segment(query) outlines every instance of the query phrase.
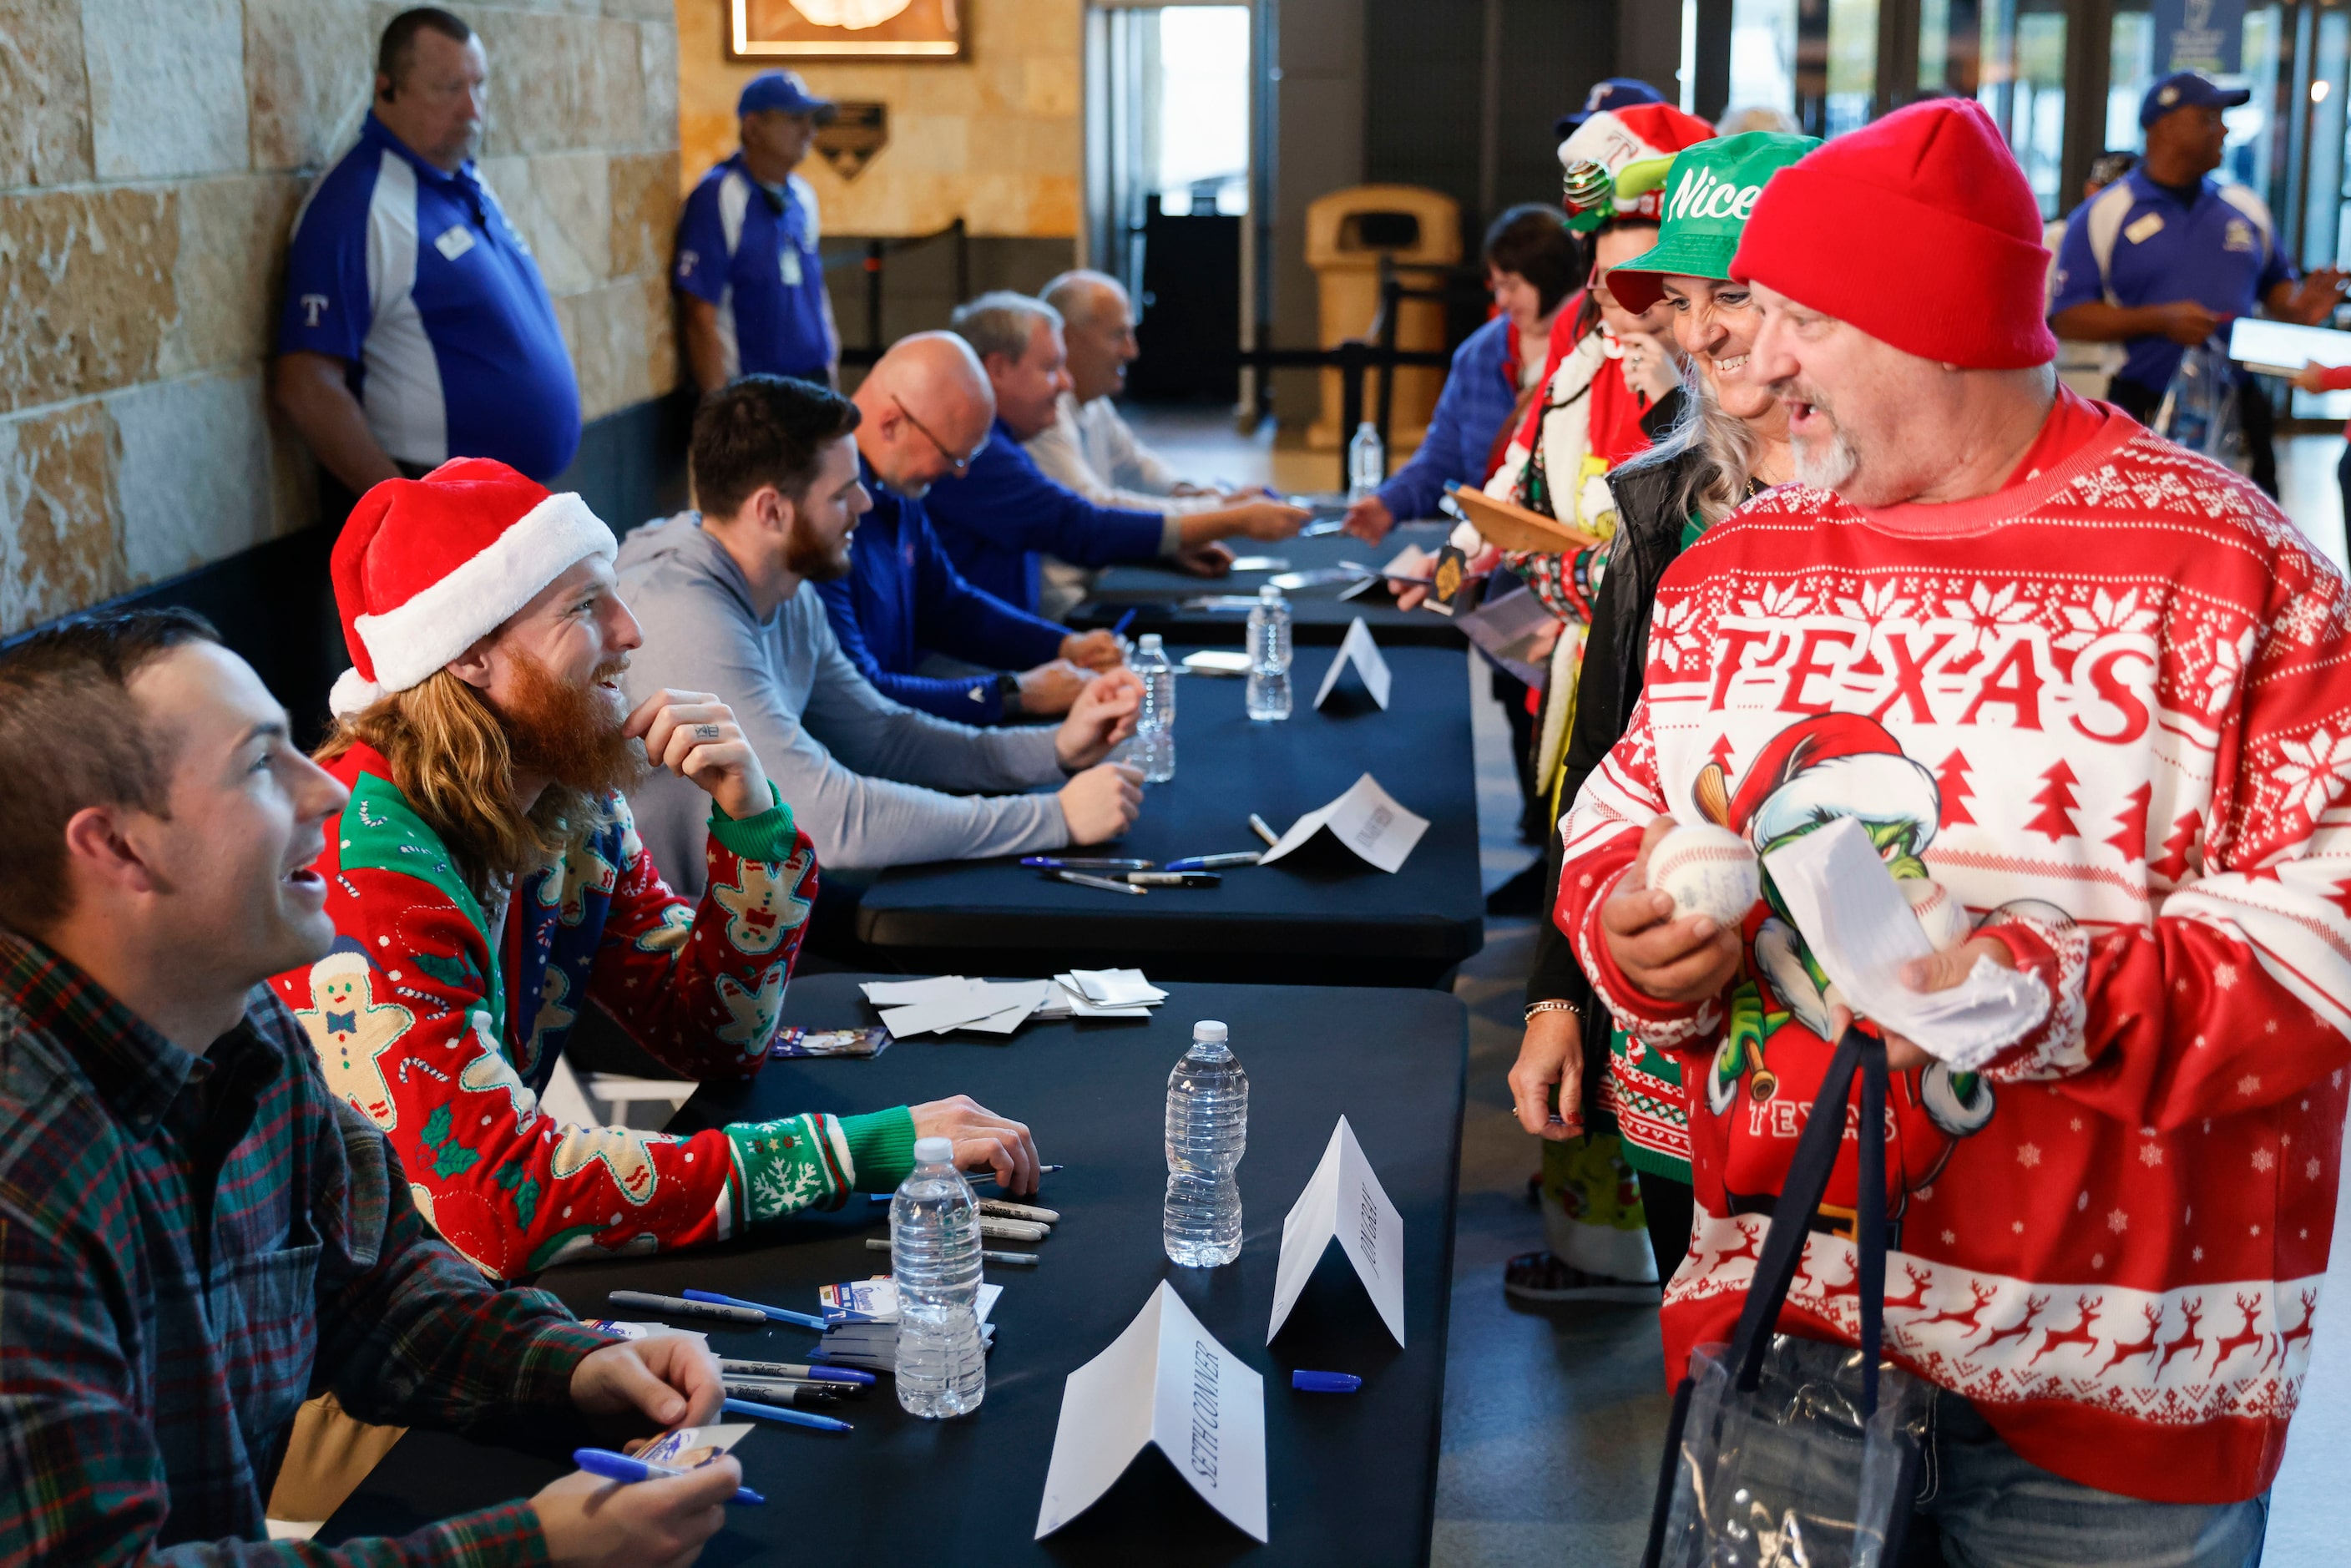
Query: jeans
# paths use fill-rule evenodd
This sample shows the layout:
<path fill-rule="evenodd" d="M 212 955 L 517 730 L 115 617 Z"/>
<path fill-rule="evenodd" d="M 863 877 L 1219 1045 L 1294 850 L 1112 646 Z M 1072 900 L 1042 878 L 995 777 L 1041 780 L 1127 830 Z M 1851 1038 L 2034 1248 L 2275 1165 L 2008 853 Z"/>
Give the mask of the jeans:
<path fill-rule="evenodd" d="M 2128 1498 L 2062 1479 L 2016 1455 L 1970 1402 L 1949 1392 L 1936 1391 L 1907 1563 L 1938 1562 L 1928 1538 L 1940 1532 L 1940 1562 L 1953 1568 L 2053 1568 L 2099 1563 L 2123 1568 L 2259 1568 L 2266 1528 L 2269 1494 L 2223 1505 L 2166 1504 Z"/>

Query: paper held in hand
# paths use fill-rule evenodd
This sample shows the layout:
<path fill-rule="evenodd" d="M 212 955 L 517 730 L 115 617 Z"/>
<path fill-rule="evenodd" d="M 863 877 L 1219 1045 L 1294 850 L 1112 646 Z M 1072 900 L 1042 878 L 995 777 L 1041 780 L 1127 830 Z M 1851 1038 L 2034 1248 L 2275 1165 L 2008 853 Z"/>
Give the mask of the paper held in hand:
<path fill-rule="evenodd" d="M 1934 952 L 1928 936 L 1860 821 L 1848 816 L 1813 831 L 1765 855 L 1764 867 L 1815 961 L 1854 1011 L 1914 1042 L 1958 1071 L 1975 1071 L 2036 1026 L 2045 1016 L 2051 998 L 2039 978 L 1980 958 L 1959 987 L 1927 994 L 1912 990 L 1899 977 L 1904 965 Z"/>
<path fill-rule="evenodd" d="M 1384 712 L 1388 706 L 1393 676 L 1364 620 L 1359 616 L 1353 619 L 1337 653 L 1327 670 L 1312 706 L 1319 710 L 1335 688 L 1342 670 L 1352 661 L 1367 690 Z"/>
<path fill-rule="evenodd" d="M 1035 1536 L 1040 1540 L 1076 1518 L 1111 1489 L 1146 1444 L 1155 1444 L 1198 1495 L 1260 1543 L 1269 1540 L 1262 1376 L 1224 1348 L 1163 1280 L 1141 1312 L 1107 1349 L 1068 1375 Z"/>
<path fill-rule="evenodd" d="M 1301 816 L 1259 860 L 1259 867 L 1280 861 L 1325 827 L 1363 859 L 1384 872 L 1396 873 L 1426 830 L 1429 821 L 1401 806 L 1366 771 L 1345 793 L 1327 805 Z"/>
<path fill-rule="evenodd" d="M 1342 1114 L 1319 1165 L 1284 1221 L 1267 1343 L 1279 1333 L 1331 1240 L 1337 1239 L 1399 1347 L 1405 1343 L 1403 1291 L 1403 1245 L 1401 1218 L 1379 1181 L 1345 1117 Z"/>

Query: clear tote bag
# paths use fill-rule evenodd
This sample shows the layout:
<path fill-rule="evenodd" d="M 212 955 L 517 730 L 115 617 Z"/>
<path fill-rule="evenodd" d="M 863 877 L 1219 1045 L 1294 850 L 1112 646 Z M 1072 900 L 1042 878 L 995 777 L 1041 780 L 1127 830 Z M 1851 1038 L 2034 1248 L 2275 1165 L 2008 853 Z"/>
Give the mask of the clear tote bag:
<path fill-rule="evenodd" d="M 1849 1029 L 1840 1040 L 1777 1202 L 1732 1343 L 1699 1347 L 1677 1394 L 1643 1568 L 1884 1568 L 1897 1562 L 1917 1479 L 1931 1387 L 1899 1369 L 1879 1366 L 1886 1264 L 1885 1148 L 1882 1134 L 1860 1140 L 1855 1289 L 1862 1307 L 1859 1351 L 1774 1333 L 1842 1140 L 1844 1117 L 1818 1111 L 1849 1104 L 1855 1072 L 1862 1073 L 1861 1129 L 1883 1130 L 1888 1087 L 1884 1044 Z"/>

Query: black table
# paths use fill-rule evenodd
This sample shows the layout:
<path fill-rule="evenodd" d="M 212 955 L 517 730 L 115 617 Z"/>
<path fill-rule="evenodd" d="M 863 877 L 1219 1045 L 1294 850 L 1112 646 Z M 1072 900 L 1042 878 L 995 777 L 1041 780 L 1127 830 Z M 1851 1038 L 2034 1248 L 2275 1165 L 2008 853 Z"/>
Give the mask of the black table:
<path fill-rule="evenodd" d="M 1102 574 L 1092 595 L 1068 619 L 1078 629 L 1113 625 L 1130 608 L 1136 612 L 1129 635 L 1156 631 L 1171 641 L 1231 646 L 1245 642 L 1247 609 L 1186 609 L 1184 601 L 1208 596 L 1253 596 L 1274 571 L 1235 572 L 1222 579 L 1204 579 L 1159 564 L 1112 566 Z M 1288 591 L 1295 643 L 1302 645 L 1336 644 L 1353 618 L 1360 614 L 1384 644 L 1462 648 L 1467 640 L 1449 619 L 1425 610 L 1400 612 L 1388 587 L 1376 584 L 1353 599 L 1339 599 L 1345 583 Z M 1262 555 L 1288 560 L 1291 571 L 1333 567 L 1344 559 L 1377 569 L 1410 543 L 1433 553 L 1444 540 L 1449 523 L 1403 524 L 1378 546 L 1343 535 L 1273 542 L 1228 541 L 1238 556 Z"/>
<path fill-rule="evenodd" d="M 859 1429 L 844 1437 L 763 1425 L 735 1449 L 767 1509 L 734 1509 L 703 1563 L 1219 1563 L 1409 1564 L 1427 1562 L 1433 1521 L 1466 1046 L 1466 1011 L 1451 996 L 1284 987 L 1178 986 L 1151 1022 L 1029 1023 L 1008 1044 L 900 1042 L 873 1061 L 778 1062 L 750 1086 L 697 1093 L 672 1130 L 815 1109 L 843 1111 L 963 1092 L 1029 1122 L 1046 1159 L 1068 1163 L 1040 1198 L 1065 1216 L 1033 1270 L 988 1266 L 987 1279 L 1003 1286 L 985 1405 L 972 1418 L 934 1425 L 904 1416 L 888 1380 L 841 1411 Z M 1228 1349 L 1264 1375 L 1270 1542 L 1261 1548 L 1215 1513 L 1150 1448 L 1092 1511 L 1044 1542 L 1031 1542 L 1066 1375 L 1103 1350 L 1165 1277 Z M 1240 1169 L 1247 1240 L 1237 1263 L 1213 1271 L 1175 1269 L 1160 1249 L 1165 1079 L 1199 1018 L 1224 1019 L 1251 1081 L 1251 1140 Z M 841 1213 L 800 1218 L 713 1251 L 553 1270 L 539 1280 L 582 1316 L 607 1315 L 606 1291 L 620 1287 L 673 1294 L 688 1285 L 811 1310 L 817 1285 L 888 1270 L 862 1239 L 886 1235 L 885 1209 L 859 1197 Z M 1273 1346 L 1264 1345 L 1281 1225 L 1343 1113 L 1404 1219 L 1406 1348 L 1396 1347 L 1340 1252 L 1332 1248 Z M 531 1493 L 569 1466 L 440 1434 L 411 1432 L 319 1534 L 321 1543 L 413 1530 L 434 1520 Z M 797 979 L 785 1004 L 785 1021 L 833 1026 L 862 1016 L 852 975 Z M 814 1340 L 803 1330 L 729 1331 L 709 1335 L 721 1354 L 798 1360 Z M 1366 1380 L 1354 1396 L 1298 1395 L 1288 1385 L 1295 1367 L 1352 1371 Z"/>
<path fill-rule="evenodd" d="M 1350 671 L 1322 712 L 1309 706 L 1336 649 L 1299 649 L 1293 665 L 1294 716 L 1278 724 L 1248 720 L 1242 680 L 1188 675 L 1177 681 L 1177 777 L 1148 788 L 1142 817 L 1115 850 L 1095 851 L 1156 859 L 1266 847 L 1247 824 L 1253 810 L 1280 833 L 1300 815 L 1329 803 L 1368 770 L 1397 801 L 1431 823 L 1398 873 L 1382 873 L 1323 834 L 1273 866 L 1227 871 L 1217 889 L 1160 889 L 1138 898 L 1047 880 L 1011 858 L 901 867 L 881 873 L 860 894 L 855 934 L 873 962 L 907 972 L 1046 976 L 1072 967 L 1142 967 L 1152 977 L 1395 987 L 1441 984 L 1483 941 L 1475 775 L 1464 654 L 1426 647 L 1383 648 L 1394 677 L 1389 710 L 1378 711 Z"/>

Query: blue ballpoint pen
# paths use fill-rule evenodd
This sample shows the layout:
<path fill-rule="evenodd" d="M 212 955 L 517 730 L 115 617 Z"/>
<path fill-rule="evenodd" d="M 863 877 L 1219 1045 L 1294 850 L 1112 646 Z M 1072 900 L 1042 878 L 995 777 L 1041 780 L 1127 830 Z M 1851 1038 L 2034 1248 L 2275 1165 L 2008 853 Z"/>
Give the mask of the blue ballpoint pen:
<path fill-rule="evenodd" d="M 688 1288 L 681 1293 L 685 1300 L 736 1307 L 762 1312 L 771 1319 L 822 1331 L 827 1325 L 821 1315 L 791 1311 L 724 1294 Z"/>
<path fill-rule="evenodd" d="M 647 1462 L 614 1451 L 584 1447 L 574 1451 L 575 1464 L 582 1470 L 617 1482 L 631 1483 L 690 1475 L 691 1471 Z M 764 1505 L 767 1500 L 760 1494 L 747 1488 L 737 1488 L 730 1500 L 737 1504 Z"/>
<path fill-rule="evenodd" d="M 1181 857 L 1167 862 L 1163 869 L 1169 872 L 1212 871 L 1233 867 L 1250 866 L 1259 863 L 1260 852 L 1232 852 L 1214 854 Z"/>
<path fill-rule="evenodd" d="M 727 1413 L 747 1416 L 829 1431 L 848 1432 L 854 1429 L 851 1423 L 832 1417 L 730 1397 L 722 1400 L 722 1410 Z"/>
<path fill-rule="evenodd" d="M 1114 639 L 1123 639 L 1128 628 L 1136 617 L 1139 607 L 1130 607 L 1118 620 L 1112 629 L 1112 634 Z"/>

